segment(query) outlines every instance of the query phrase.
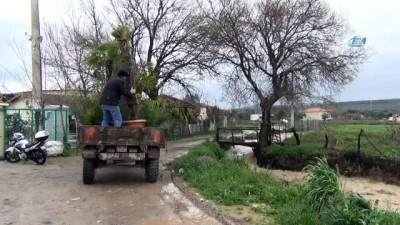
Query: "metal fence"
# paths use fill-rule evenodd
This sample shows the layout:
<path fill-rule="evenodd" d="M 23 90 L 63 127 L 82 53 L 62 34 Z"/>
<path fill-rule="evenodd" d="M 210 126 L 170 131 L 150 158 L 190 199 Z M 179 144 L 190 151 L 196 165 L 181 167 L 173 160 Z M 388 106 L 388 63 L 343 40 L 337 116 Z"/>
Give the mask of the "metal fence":
<path fill-rule="evenodd" d="M 167 137 L 171 138 L 180 137 L 188 137 L 196 134 L 209 132 L 210 128 L 204 124 L 187 124 L 183 122 L 175 122 L 168 124 L 166 127 Z"/>
<path fill-rule="evenodd" d="M 31 109 L 20 109 L 4 108 L 0 110 L 4 116 L 4 131 L 3 140 L 4 146 L 8 146 L 8 141 L 11 136 L 14 132 L 19 132 L 24 134 L 28 141 L 33 142 L 35 133 L 40 130 L 46 130 L 49 134 L 49 139 L 47 140 L 59 141 L 63 142 L 64 146 L 68 146 L 69 134 L 69 127 L 70 113 L 69 109 L 57 108 Z"/>
<path fill-rule="evenodd" d="M 206 120 L 204 121 L 198 121 L 198 123 L 194 124 L 189 124 L 184 122 L 176 121 L 172 121 L 165 126 L 167 133 L 167 137 L 171 138 L 178 137 L 187 137 L 198 134 L 208 134 L 215 133 L 216 129 L 219 127 L 223 127 L 234 126 L 234 121 L 216 121 Z"/>
<path fill-rule="evenodd" d="M 314 131 L 319 130 L 323 121 L 319 120 L 311 119 L 307 119 L 309 120 L 301 120 L 296 123 L 296 127 L 295 127 L 297 131 L 303 132 Z"/>

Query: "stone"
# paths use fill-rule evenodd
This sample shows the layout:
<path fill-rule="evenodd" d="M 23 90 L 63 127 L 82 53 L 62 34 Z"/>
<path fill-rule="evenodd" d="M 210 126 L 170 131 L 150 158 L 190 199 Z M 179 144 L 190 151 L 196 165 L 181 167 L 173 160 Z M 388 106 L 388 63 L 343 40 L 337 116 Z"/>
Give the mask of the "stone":
<path fill-rule="evenodd" d="M 63 153 L 64 147 L 62 142 L 58 141 L 47 141 L 45 145 L 46 148 L 48 153 L 48 156 L 54 156 L 61 155 Z"/>

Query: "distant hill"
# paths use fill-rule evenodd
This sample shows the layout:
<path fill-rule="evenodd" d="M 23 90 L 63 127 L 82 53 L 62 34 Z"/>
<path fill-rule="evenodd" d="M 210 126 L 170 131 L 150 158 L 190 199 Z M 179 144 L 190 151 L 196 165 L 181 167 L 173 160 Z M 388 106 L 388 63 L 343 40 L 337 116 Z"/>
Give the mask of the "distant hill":
<path fill-rule="evenodd" d="M 362 111 L 369 110 L 400 110 L 400 99 L 383 99 L 379 100 L 372 100 L 352 101 L 342 102 L 338 103 L 341 108 L 345 110 L 358 110 Z"/>
<path fill-rule="evenodd" d="M 350 101 L 335 103 L 333 108 L 339 108 L 343 110 L 348 110 L 371 111 L 383 111 L 381 110 L 398 111 L 400 114 L 400 98 L 396 99 L 390 99 L 370 100 Z M 234 110 L 239 113 L 251 114 L 252 113 L 260 113 L 257 105 L 252 105 L 247 107 L 235 109 Z M 287 105 L 280 105 L 278 104 L 273 106 L 272 113 L 276 113 L 282 109 L 286 111 L 290 111 L 290 107 Z M 331 108 L 325 104 L 304 104 L 302 108 L 314 107 Z"/>

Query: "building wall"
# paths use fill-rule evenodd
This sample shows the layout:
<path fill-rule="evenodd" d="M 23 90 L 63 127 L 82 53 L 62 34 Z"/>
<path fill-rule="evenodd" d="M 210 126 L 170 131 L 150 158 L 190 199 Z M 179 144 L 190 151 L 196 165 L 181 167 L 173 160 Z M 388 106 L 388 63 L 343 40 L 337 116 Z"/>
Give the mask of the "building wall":
<path fill-rule="evenodd" d="M 26 104 L 26 100 L 28 99 L 18 99 L 18 100 L 12 103 L 12 105 L 8 106 L 7 109 L 7 113 L 8 115 L 16 113 L 20 114 L 21 118 L 21 119 L 25 120 L 29 120 L 33 118 L 34 115 L 28 110 L 29 109 L 27 105 Z M 27 109 L 27 111 L 23 110 L 17 111 L 19 110 L 12 110 L 15 109 Z"/>
<path fill-rule="evenodd" d="M 327 114 L 329 119 L 330 117 L 331 119 L 331 113 L 329 112 L 307 112 L 309 113 L 304 113 L 306 114 L 306 118 L 304 119 L 312 119 L 319 120 L 323 120 L 322 117 L 323 114 Z"/>
<path fill-rule="evenodd" d="M 206 121 L 208 117 L 207 114 L 207 109 L 205 108 L 200 108 L 200 112 L 198 118 L 198 119 L 204 121 L 205 119 Z"/>
<path fill-rule="evenodd" d="M 250 120 L 253 121 L 257 121 L 261 120 L 262 116 L 262 114 L 251 114 L 250 116 Z"/>
<path fill-rule="evenodd" d="M 9 109 L 12 108 L 17 108 L 21 109 L 23 108 L 27 108 L 25 99 L 21 99 L 23 100 L 18 100 L 14 102 L 13 103 L 13 104 L 8 107 Z"/>

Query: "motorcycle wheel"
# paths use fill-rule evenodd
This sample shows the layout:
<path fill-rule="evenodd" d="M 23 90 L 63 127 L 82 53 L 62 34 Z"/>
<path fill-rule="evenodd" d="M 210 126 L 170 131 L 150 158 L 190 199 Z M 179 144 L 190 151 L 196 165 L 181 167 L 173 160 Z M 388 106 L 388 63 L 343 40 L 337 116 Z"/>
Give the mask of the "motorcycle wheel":
<path fill-rule="evenodd" d="M 20 161 L 21 160 L 17 152 L 16 154 L 15 152 L 13 153 L 9 151 L 7 151 L 4 156 L 7 161 L 11 163 L 16 163 Z"/>
<path fill-rule="evenodd" d="M 38 150 L 31 153 L 34 155 L 34 161 L 37 163 L 35 164 L 42 165 L 46 162 L 46 156 L 45 152 L 41 150 Z"/>

